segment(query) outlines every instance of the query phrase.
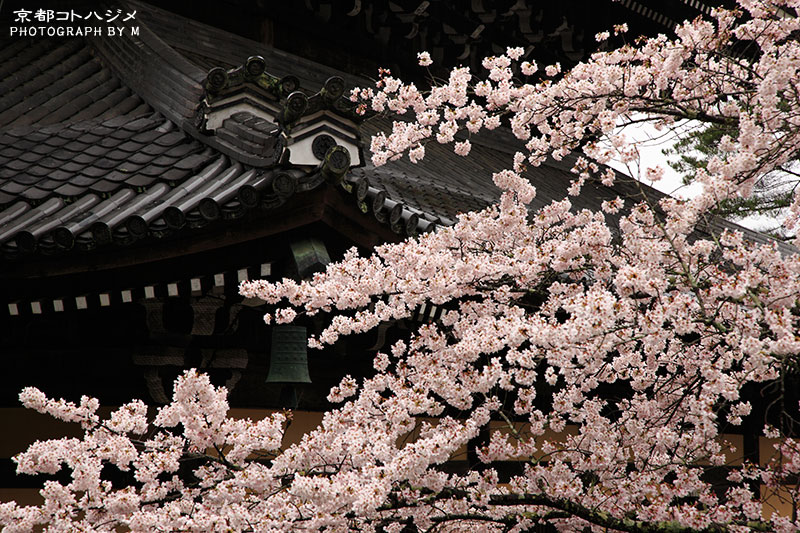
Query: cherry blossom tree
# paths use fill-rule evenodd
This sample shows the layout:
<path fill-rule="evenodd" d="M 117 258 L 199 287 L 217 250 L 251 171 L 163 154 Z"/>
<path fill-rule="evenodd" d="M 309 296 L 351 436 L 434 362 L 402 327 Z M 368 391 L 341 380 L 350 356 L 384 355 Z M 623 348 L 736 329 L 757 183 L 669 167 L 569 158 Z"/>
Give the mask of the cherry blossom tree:
<path fill-rule="evenodd" d="M 800 150 L 800 0 L 739 0 L 739 8 L 682 24 L 672 38 L 661 36 L 598 54 L 564 74 L 556 64 L 541 72 L 516 49 L 484 61 L 486 79 L 457 67 L 445 83 L 423 92 L 384 73 L 376 88 L 355 90 L 352 97 L 375 110 L 398 115 L 392 131 L 372 139 L 376 165 L 400 157 L 422 160 L 427 142 L 452 143 L 456 154 L 469 154 L 470 136 L 508 124 L 525 146 L 493 180 L 503 192 L 499 203 L 480 212 L 460 215 L 456 224 L 402 243 L 379 246 L 369 258 L 352 251 L 309 281 L 246 282 L 241 294 L 261 298 L 274 307 L 266 322 L 289 323 L 298 315 L 325 315 L 328 326 L 309 343 L 319 347 L 409 316 L 423 304 L 445 308 L 440 320 L 421 326 L 374 358 L 375 374 L 364 379 L 344 378 L 328 397 L 341 405 L 325 414 L 322 424 L 291 446 L 281 442 L 288 416 L 280 413 L 257 422 L 227 418 L 226 392 L 193 370 L 176 380 L 173 400 L 149 423 L 143 403 L 133 402 L 101 421 L 95 400 L 84 398 L 79 405 L 49 399 L 33 388 L 20 394 L 25 406 L 83 425 L 85 437 L 37 443 L 16 458 L 20 473 L 57 472 L 64 464 L 71 472 L 70 483 L 46 482 L 42 507 L 0 506 L 0 521 L 7 531 L 28 531 L 39 523 L 54 531 L 129 529 L 133 531 L 525 531 L 546 523 L 564 531 L 693 532 L 798 531 L 800 447 L 789 424 L 754 421 L 759 436 L 777 438 L 777 459 L 765 465 L 746 460 L 725 435 L 738 432 L 753 408 L 746 387 L 782 380 L 798 367 L 800 257 L 775 245 L 749 242 L 737 231 L 713 231 L 714 210 L 725 200 L 748 197 L 759 178 Z M 681 118 L 733 125 L 736 136 L 721 139 L 720 152 L 697 177 L 705 190 L 692 200 L 663 199 L 658 205 L 610 199 L 599 213 L 573 209 L 569 196 L 535 211 L 527 208 L 537 191 L 524 175 L 525 167 L 580 150 L 572 196 L 590 179 L 612 184 L 617 176 L 601 165 L 619 156 L 643 176 L 658 178 L 659 169 L 636 169 L 637 147 L 626 142 L 618 125 L 644 118 L 664 127 Z M 132 474 L 131 484 L 116 488 L 101 476 L 107 463 Z M 794 512 L 771 513 L 761 493 L 779 490 Z M 448 461 L 466 449 L 473 462 L 467 472 L 448 469 Z M 793 229 L 800 214 L 800 196 L 796 195 L 785 225 Z"/>
<path fill-rule="evenodd" d="M 783 210 L 793 202 L 793 191 L 798 182 L 797 162 L 800 158 L 800 154 L 795 154 L 791 161 L 772 172 L 760 177 L 754 185 L 753 194 L 745 199 L 741 197 L 729 200 L 721 206 L 720 215 L 729 219 L 740 220 L 751 215 L 760 215 L 775 219 L 775 223 L 766 227 L 780 228 L 779 218 Z M 730 128 L 719 124 L 710 124 L 706 123 L 681 135 L 671 147 L 661 150 L 664 154 L 670 156 L 669 165 L 673 170 L 681 174 L 683 184 L 688 185 L 693 181 L 698 168 L 705 168 L 712 156 L 718 155 L 717 148 L 722 137 L 734 133 Z M 783 238 L 780 229 L 772 233 L 777 238 Z"/>

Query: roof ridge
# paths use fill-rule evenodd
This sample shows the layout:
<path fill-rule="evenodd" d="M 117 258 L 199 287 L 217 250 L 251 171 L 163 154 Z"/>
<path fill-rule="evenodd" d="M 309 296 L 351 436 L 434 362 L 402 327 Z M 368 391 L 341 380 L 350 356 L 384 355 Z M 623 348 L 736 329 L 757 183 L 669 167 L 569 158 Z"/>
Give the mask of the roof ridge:
<path fill-rule="evenodd" d="M 190 131 L 195 109 L 199 105 L 203 89 L 201 83 L 206 74 L 148 28 L 147 24 L 138 20 L 125 22 L 131 28 L 135 21 L 138 28 L 138 35 L 134 36 L 130 31 L 115 39 L 86 39 L 90 46 L 104 65 L 135 93 L 152 107 L 177 124 L 186 131 Z"/>
<path fill-rule="evenodd" d="M 177 22 L 193 28 L 193 33 L 202 32 L 214 34 L 224 40 L 227 48 L 236 48 L 235 58 L 231 56 L 230 65 L 225 65 L 224 53 L 215 47 L 207 47 L 208 52 L 216 52 L 215 59 L 218 63 L 213 66 L 235 67 L 243 64 L 249 56 L 263 55 L 267 61 L 267 70 L 279 78 L 291 74 L 296 74 L 295 70 L 308 71 L 310 67 L 321 72 L 305 72 L 315 78 L 312 83 L 313 87 L 321 86 L 328 77 L 339 76 L 349 85 L 356 86 L 367 84 L 372 85 L 373 81 L 365 77 L 355 75 L 279 49 L 272 46 L 172 12 L 140 0 L 126 0 L 126 4 L 148 10 L 138 20 L 146 20 L 148 15 L 169 19 L 162 23 L 173 25 Z M 271 57 L 291 64 L 292 72 L 283 72 L 270 64 Z M 196 48 L 211 43 L 212 39 L 203 40 L 194 34 L 192 45 Z M 174 41 L 169 44 L 178 54 L 184 55 L 177 49 L 183 48 Z M 301 87 L 306 88 L 307 84 L 302 82 L 310 80 L 301 80 Z M 205 73 L 209 69 L 198 66 Z M 195 66 L 190 60 L 183 57 Z"/>

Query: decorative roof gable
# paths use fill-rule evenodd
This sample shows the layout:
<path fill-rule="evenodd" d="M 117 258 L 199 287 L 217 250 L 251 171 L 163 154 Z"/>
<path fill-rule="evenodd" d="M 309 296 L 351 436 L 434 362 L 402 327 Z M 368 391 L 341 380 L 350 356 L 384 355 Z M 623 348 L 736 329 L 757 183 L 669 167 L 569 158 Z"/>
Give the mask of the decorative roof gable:
<path fill-rule="evenodd" d="M 365 118 L 356 112 L 355 104 L 343 98 L 345 83 L 340 76 L 330 76 L 318 92 L 310 96 L 300 90 L 298 78 L 290 74 L 279 78 L 268 73 L 264 56 L 249 56 L 243 65 L 232 69 L 216 67 L 209 71 L 203 84 L 205 91 L 197 116 L 198 131 L 215 136 L 226 146 L 256 156 L 274 152 L 282 152 L 276 158 L 280 163 L 304 167 L 321 165 L 325 160 L 328 150 L 337 145 L 344 147 L 349 155 L 351 165 L 359 166 L 363 164 L 359 135 L 359 125 Z"/>

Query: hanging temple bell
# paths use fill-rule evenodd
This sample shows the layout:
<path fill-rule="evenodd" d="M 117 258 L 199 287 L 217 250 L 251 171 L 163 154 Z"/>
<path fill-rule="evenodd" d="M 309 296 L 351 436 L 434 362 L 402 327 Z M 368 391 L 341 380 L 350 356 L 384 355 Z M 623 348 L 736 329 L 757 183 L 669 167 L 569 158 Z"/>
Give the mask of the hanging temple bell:
<path fill-rule="evenodd" d="M 274 325 L 272 331 L 270 365 L 266 383 L 296 384 L 303 383 L 311 383 L 308 369 L 307 348 L 307 333 L 306 328 L 301 326 Z"/>

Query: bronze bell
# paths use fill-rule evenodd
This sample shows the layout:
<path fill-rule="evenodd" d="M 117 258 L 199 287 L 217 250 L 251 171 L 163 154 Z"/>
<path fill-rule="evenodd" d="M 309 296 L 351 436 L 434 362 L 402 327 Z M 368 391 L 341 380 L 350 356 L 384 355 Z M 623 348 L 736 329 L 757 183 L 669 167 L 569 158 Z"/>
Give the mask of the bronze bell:
<path fill-rule="evenodd" d="M 270 365 L 266 383 L 312 383 L 308 371 L 307 348 L 307 335 L 306 328 L 301 326 L 277 325 L 272 328 L 271 354 Z"/>

